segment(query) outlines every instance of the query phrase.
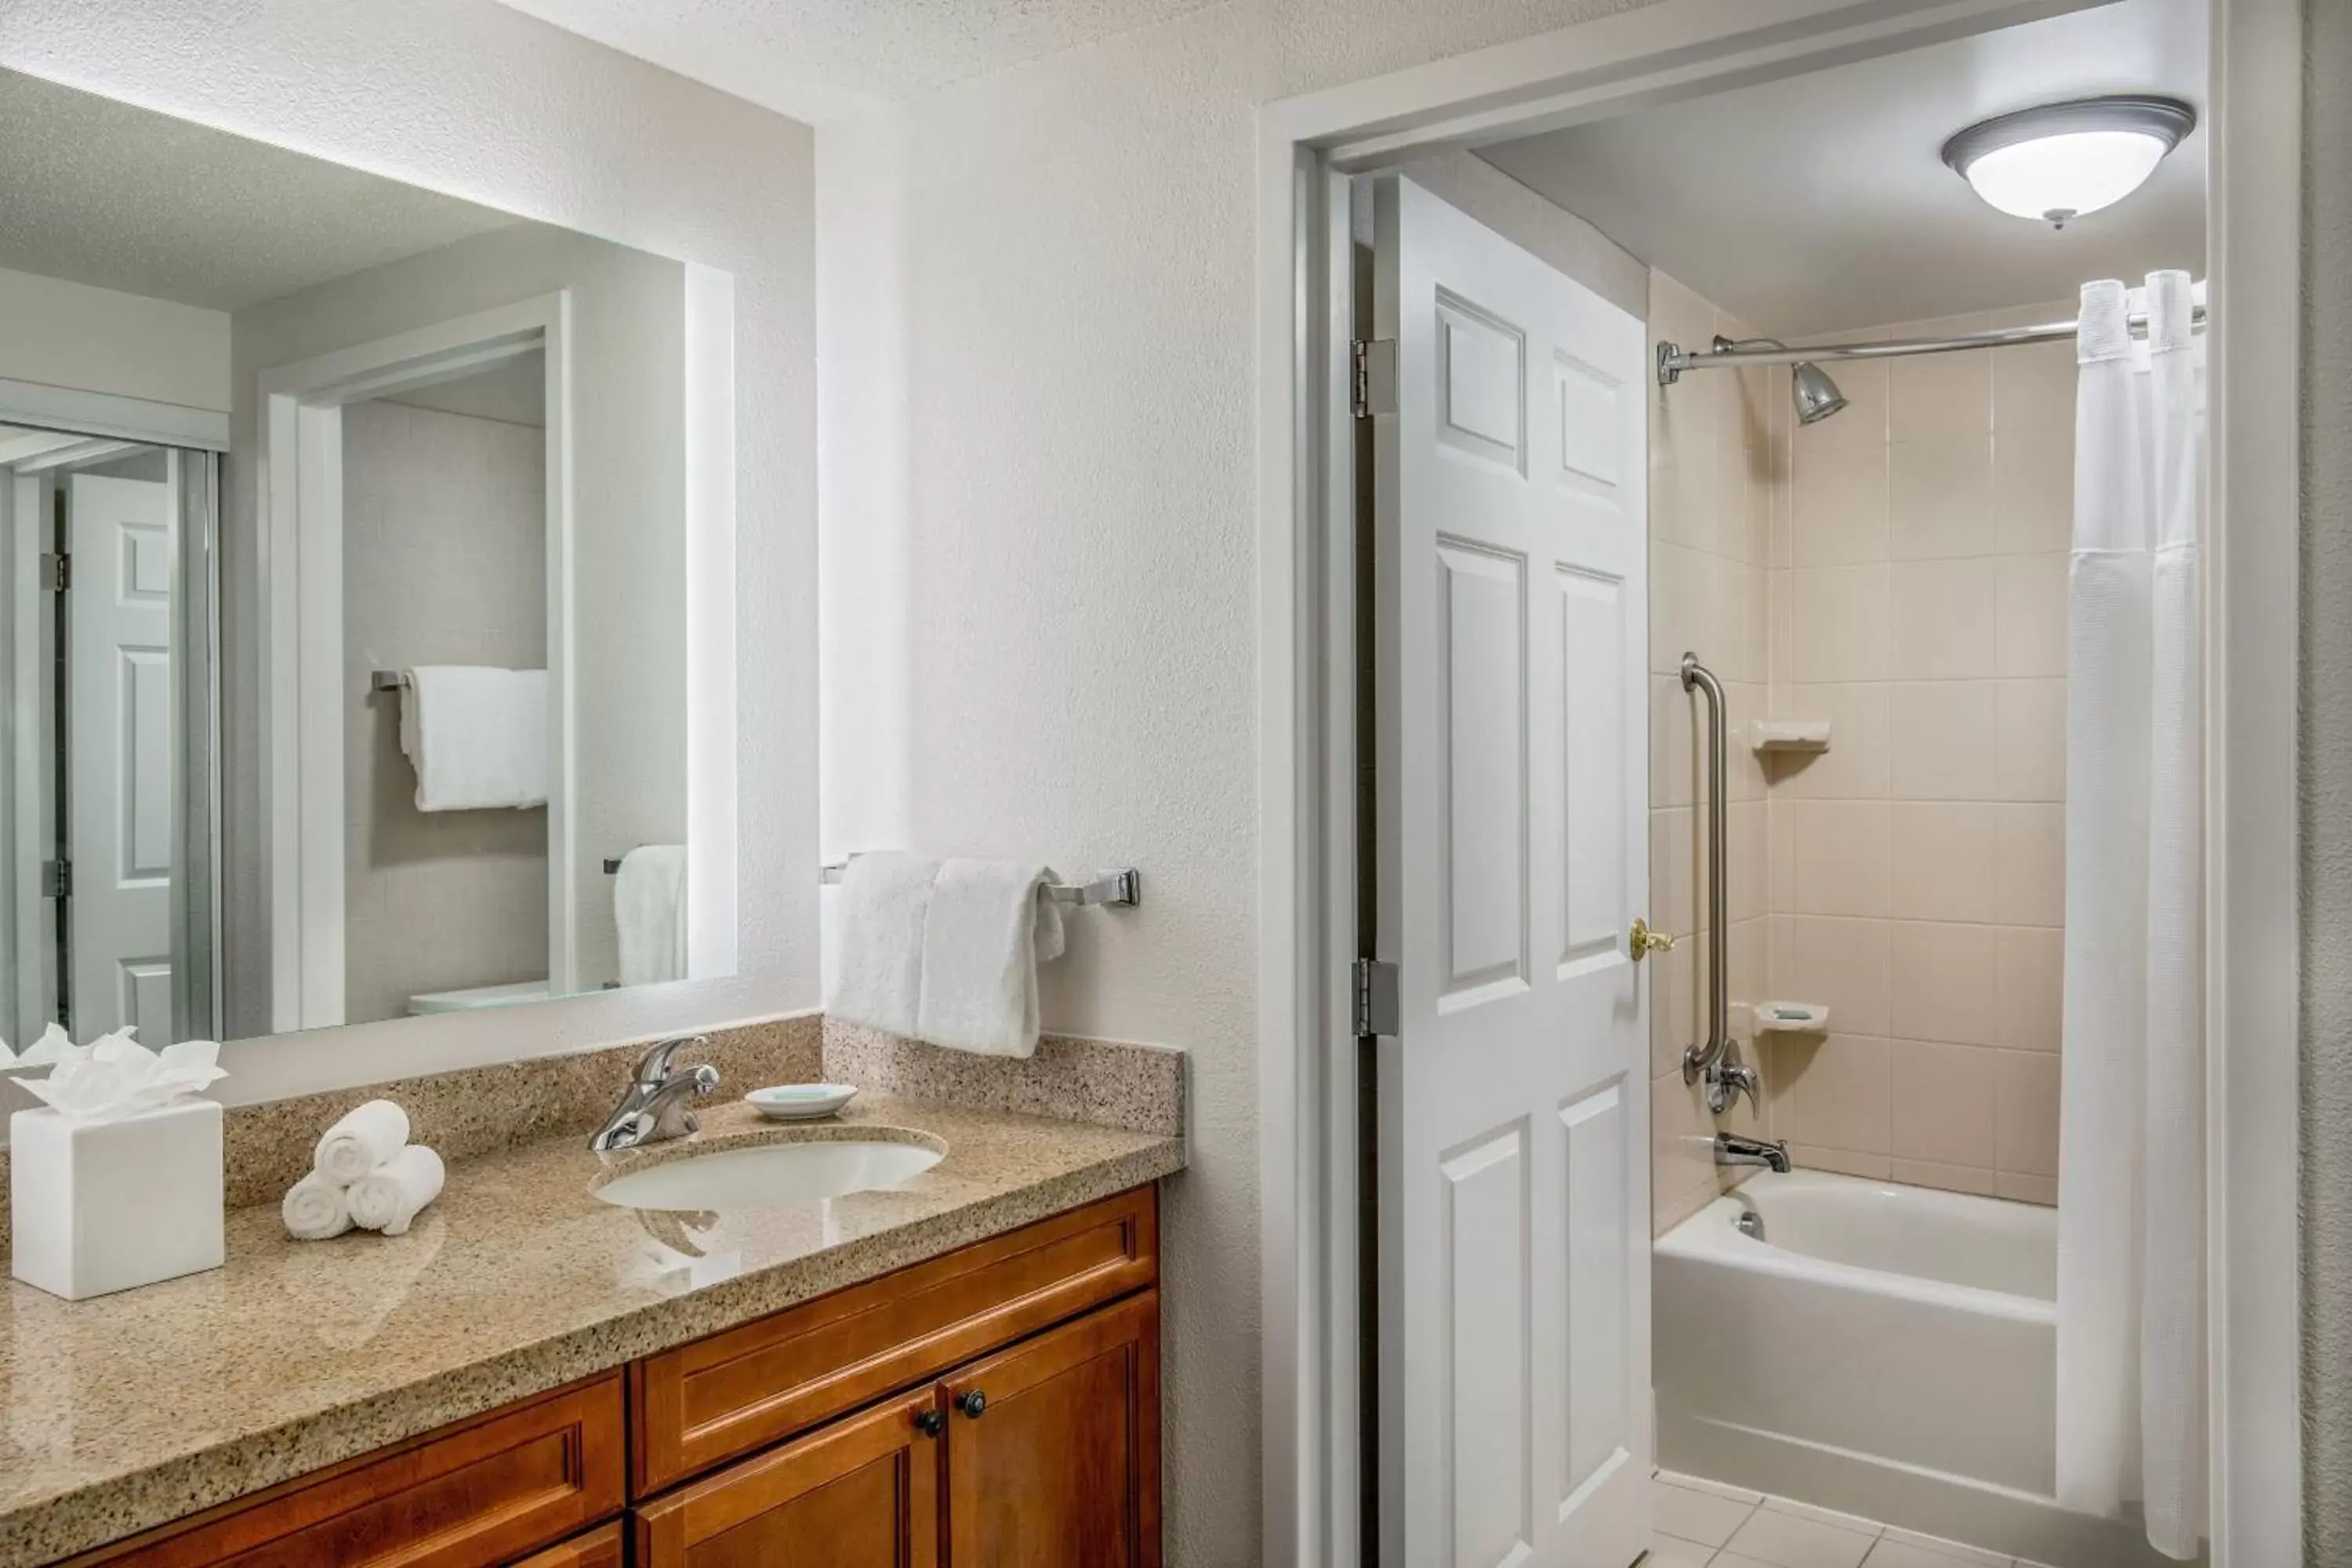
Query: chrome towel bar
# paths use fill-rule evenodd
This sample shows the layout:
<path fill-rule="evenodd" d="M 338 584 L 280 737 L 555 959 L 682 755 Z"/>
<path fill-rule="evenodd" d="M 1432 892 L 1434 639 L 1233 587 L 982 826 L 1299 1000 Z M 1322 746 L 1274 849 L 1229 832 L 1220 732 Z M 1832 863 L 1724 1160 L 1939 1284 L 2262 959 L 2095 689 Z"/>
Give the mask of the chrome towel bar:
<path fill-rule="evenodd" d="M 1134 868 L 1100 868 L 1091 881 L 1076 884 L 1047 884 L 1045 893 L 1055 903 L 1074 906 L 1138 907 L 1139 903 L 1139 872 Z M 829 884 L 839 883 L 846 865 L 846 861 L 824 865 L 821 870 L 821 881 Z"/>

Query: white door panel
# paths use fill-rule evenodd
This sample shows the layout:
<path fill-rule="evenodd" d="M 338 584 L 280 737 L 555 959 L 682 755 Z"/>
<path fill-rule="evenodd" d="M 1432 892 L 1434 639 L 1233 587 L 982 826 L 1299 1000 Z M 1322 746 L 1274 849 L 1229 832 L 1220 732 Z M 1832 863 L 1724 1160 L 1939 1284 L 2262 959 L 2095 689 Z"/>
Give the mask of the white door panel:
<path fill-rule="evenodd" d="M 142 1042 L 156 1047 L 173 1041 L 170 891 L 173 856 L 173 677 L 170 653 L 173 585 L 177 567 L 173 483 L 76 474 L 69 480 L 67 520 L 74 577 L 67 605 L 69 646 L 68 839 L 74 865 L 70 935 L 74 1033 L 80 1039 L 135 1024 Z"/>
<path fill-rule="evenodd" d="M 1649 1455 L 1646 996 L 1625 935 L 1647 899 L 1643 326 L 1403 180 L 1376 181 L 1375 329 L 1397 343 L 1398 411 L 1375 425 L 1380 956 L 1399 965 L 1401 1033 L 1381 1044 L 1378 1173 L 1382 1561 L 1398 1568 L 1487 1568 L 1517 1563 L 1622 1568 L 1646 1548 Z"/>

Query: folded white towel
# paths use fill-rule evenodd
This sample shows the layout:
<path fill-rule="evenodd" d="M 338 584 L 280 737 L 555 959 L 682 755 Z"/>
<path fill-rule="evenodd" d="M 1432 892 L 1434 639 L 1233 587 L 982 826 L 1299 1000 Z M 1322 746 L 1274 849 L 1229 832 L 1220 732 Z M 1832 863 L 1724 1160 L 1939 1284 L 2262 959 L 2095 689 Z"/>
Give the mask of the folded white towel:
<path fill-rule="evenodd" d="M 848 1022 L 906 1037 L 916 1034 L 920 993 L 926 915 L 940 863 L 919 856 L 878 851 L 852 857 L 843 873 L 838 898 L 839 956 L 827 1013 Z"/>
<path fill-rule="evenodd" d="M 403 1108 L 387 1100 L 374 1100 L 359 1106 L 331 1125 L 321 1137 L 314 1152 L 313 1169 L 327 1180 L 348 1186 L 386 1162 L 407 1142 L 411 1125 Z"/>
<path fill-rule="evenodd" d="M 679 979 L 687 976 L 686 917 L 686 849 L 682 845 L 651 845 L 631 849 L 622 858 L 614 886 L 614 913 L 618 942 L 618 981 L 625 986 Z"/>
<path fill-rule="evenodd" d="M 313 1171 L 306 1174 L 286 1193 L 281 1203 L 281 1217 L 289 1235 L 299 1240 L 321 1240 L 339 1236 L 353 1227 L 345 1186 Z"/>
<path fill-rule="evenodd" d="M 414 1217 L 440 1194 L 446 1174 L 443 1160 L 434 1150 L 423 1145 L 408 1145 L 399 1150 L 389 1161 L 351 1185 L 348 1203 L 353 1224 L 395 1237 L 406 1232 Z"/>
<path fill-rule="evenodd" d="M 425 667 L 408 669 L 401 696 L 400 744 L 416 773 L 415 805 L 422 812 L 544 805 L 549 793 L 549 738 L 546 671 L 473 667 Z"/>
<path fill-rule="evenodd" d="M 935 1045 L 982 1054 L 1029 1058 L 1034 1052 L 1039 1031 L 1037 964 L 1061 954 L 1065 938 L 1058 907 L 1039 891 L 1055 878 L 1046 867 L 973 859 L 944 861 L 933 884 L 924 922 L 917 1037 Z"/>

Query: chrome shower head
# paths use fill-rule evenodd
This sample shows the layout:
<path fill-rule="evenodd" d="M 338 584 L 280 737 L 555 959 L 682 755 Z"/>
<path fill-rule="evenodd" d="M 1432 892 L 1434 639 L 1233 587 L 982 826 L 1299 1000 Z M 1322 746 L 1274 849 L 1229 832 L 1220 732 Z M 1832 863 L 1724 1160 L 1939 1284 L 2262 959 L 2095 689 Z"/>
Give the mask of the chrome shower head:
<path fill-rule="evenodd" d="M 1808 361 L 1792 364 L 1791 394 L 1800 426 L 1810 426 L 1831 416 L 1847 405 L 1847 399 L 1832 379 L 1817 363 Z M 1717 353 L 1740 349 L 1765 349 L 1785 352 L 1786 345 L 1778 340 L 1762 339 L 1734 340 L 1718 333 L 1711 345 Z"/>
<path fill-rule="evenodd" d="M 1801 362 L 1792 365 L 1792 395 L 1800 426 L 1810 426 L 1827 418 L 1846 406 L 1847 399 L 1832 379 L 1815 363 Z"/>

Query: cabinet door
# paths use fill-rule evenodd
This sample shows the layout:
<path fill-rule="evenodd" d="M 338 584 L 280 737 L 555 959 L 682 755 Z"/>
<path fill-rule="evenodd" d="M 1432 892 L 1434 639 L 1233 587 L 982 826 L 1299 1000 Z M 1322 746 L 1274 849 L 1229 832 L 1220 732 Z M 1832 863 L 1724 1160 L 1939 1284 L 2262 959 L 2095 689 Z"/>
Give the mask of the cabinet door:
<path fill-rule="evenodd" d="M 939 1563 L 940 1460 L 939 1390 L 934 1385 L 866 1411 L 636 1508 L 636 1568 L 936 1568 Z"/>
<path fill-rule="evenodd" d="M 516 1564 L 512 1568 L 622 1568 L 624 1558 L 624 1537 L 621 1524 L 614 1522 L 551 1547 Z"/>
<path fill-rule="evenodd" d="M 949 1568 L 1157 1568 L 1160 1563 L 1160 1410 L 1156 1289 L 1082 1318 L 949 1378 Z"/>

